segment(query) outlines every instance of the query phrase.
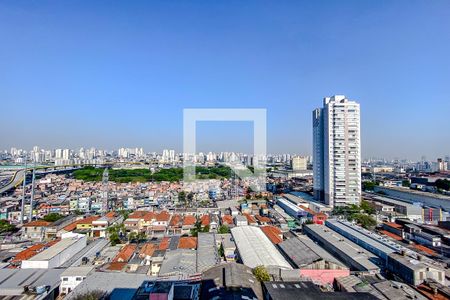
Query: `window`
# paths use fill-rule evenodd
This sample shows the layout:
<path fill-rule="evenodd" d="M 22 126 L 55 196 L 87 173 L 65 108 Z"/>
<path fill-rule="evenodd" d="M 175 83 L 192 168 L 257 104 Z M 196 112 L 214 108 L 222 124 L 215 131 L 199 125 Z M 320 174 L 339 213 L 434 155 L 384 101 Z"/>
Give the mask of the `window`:
<path fill-rule="evenodd" d="M 68 281 L 68 278 L 67 277 L 63 277 L 63 281 Z"/>
<path fill-rule="evenodd" d="M 80 277 L 76 277 L 76 281 L 81 281 L 83 279 Z"/>

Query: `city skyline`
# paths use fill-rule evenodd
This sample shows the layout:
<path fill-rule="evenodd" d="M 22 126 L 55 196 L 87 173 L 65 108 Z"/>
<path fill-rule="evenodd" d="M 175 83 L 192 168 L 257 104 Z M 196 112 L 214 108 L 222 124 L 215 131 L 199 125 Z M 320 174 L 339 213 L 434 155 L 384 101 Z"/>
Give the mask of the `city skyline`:
<path fill-rule="evenodd" d="M 449 27 L 448 2 L 435 1 L 431 6 L 420 2 L 409 3 L 401 1 L 375 3 L 350 1 L 352 5 L 325 2 L 287 4 L 283 6 L 247 4 L 239 7 L 217 3 L 156 3 L 151 6 L 138 2 L 124 7 L 118 6 L 106 8 L 94 3 L 87 5 L 68 4 L 24 5 L 17 2 L 3 2 L 0 6 L 0 31 L 5 41 L 0 49 L 2 72 L 0 76 L 0 95 L 3 111 L 11 111 L 0 118 L 0 148 L 5 149 L 15 146 L 29 149 L 35 145 L 47 148 L 73 148 L 94 146 L 107 149 L 136 146 L 155 151 L 174 149 L 180 152 L 182 147 L 182 110 L 188 108 L 267 108 L 268 153 L 312 154 L 310 113 L 327 95 L 344 94 L 361 103 L 361 149 L 363 157 L 405 158 L 418 160 L 423 154 L 429 158 L 444 157 L 450 146 L 450 136 L 447 130 L 449 107 L 446 100 L 450 88 L 446 83 L 450 77 L 450 66 L 447 57 L 450 47 L 446 32 Z M 199 130 L 199 149 L 205 151 L 226 151 L 249 152 L 252 126 L 244 122 L 237 124 L 205 124 Z M 432 114 L 424 114 L 424 105 L 435 108 Z"/>

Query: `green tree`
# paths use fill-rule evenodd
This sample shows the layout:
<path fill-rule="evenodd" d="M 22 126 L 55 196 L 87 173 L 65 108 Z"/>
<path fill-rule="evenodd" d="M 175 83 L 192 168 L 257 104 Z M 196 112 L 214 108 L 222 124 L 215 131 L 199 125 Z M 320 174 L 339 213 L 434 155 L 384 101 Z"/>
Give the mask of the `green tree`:
<path fill-rule="evenodd" d="M 373 191 L 375 186 L 376 186 L 376 183 L 373 181 L 365 181 L 363 182 L 362 183 L 362 189 L 365 191 Z"/>
<path fill-rule="evenodd" d="M 137 239 L 137 233 L 133 232 L 130 232 L 128 235 L 128 241 L 136 241 Z"/>
<path fill-rule="evenodd" d="M 141 242 L 146 240 L 147 238 L 147 236 L 145 232 L 140 232 L 137 234 L 137 238 L 138 242 Z"/>
<path fill-rule="evenodd" d="M 191 234 L 193 237 L 197 237 L 198 236 L 198 232 L 201 232 L 202 230 L 202 226 L 201 222 L 199 218 L 198 217 L 196 222 L 197 223 L 195 223 L 193 228 L 190 230 Z"/>
<path fill-rule="evenodd" d="M 17 231 L 18 230 L 15 225 L 11 224 L 6 220 L 0 220 L 0 234 L 7 233 L 12 233 Z"/>
<path fill-rule="evenodd" d="M 360 214 L 356 214 L 352 215 L 350 219 L 353 220 L 354 220 L 364 228 L 369 229 L 371 229 L 375 227 L 377 223 L 375 219 L 368 215 L 359 213 Z"/>
<path fill-rule="evenodd" d="M 93 290 L 95 291 L 90 291 L 80 295 L 74 297 L 74 300 L 95 300 L 102 299 L 104 296 L 104 292 L 100 290 Z"/>
<path fill-rule="evenodd" d="M 226 225 L 221 225 L 218 229 L 218 233 L 221 234 L 231 233 L 230 232 L 230 230 L 228 226 Z"/>
<path fill-rule="evenodd" d="M 220 244 L 220 246 L 218 250 L 218 253 L 220 257 L 224 257 L 224 251 L 223 244 Z"/>
<path fill-rule="evenodd" d="M 118 234 L 115 232 L 111 234 L 110 234 L 109 238 L 112 246 L 114 246 L 121 243 L 121 241 Z"/>
<path fill-rule="evenodd" d="M 403 180 L 402 181 L 402 186 L 405 187 L 410 187 L 410 185 L 411 185 L 409 180 L 407 179 Z"/>
<path fill-rule="evenodd" d="M 364 213 L 370 214 L 368 215 L 372 214 L 375 214 L 375 210 L 373 206 L 367 201 L 363 200 L 361 203 L 360 208 L 366 212 Z"/>
<path fill-rule="evenodd" d="M 181 202 L 185 202 L 186 200 L 186 193 L 183 191 L 182 191 L 178 193 L 178 201 Z"/>
<path fill-rule="evenodd" d="M 187 200 L 190 202 L 194 201 L 193 200 L 194 194 L 193 192 L 189 192 L 187 196 Z"/>
<path fill-rule="evenodd" d="M 437 188 L 442 190 L 449 191 L 450 189 L 450 180 L 444 179 L 439 179 L 437 180 L 436 180 L 435 184 Z"/>
<path fill-rule="evenodd" d="M 253 275 L 261 282 L 266 281 L 270 281 L 270 276 L 267 270 L 263 265 L 255 267 L 252 271 Z"/>
<path fill-rule="evenodd" d="M 47 214 L 47 215 L 43 217 L 43 221 L 44 220 L 48 222 L 54 222 L 64 217 L 64 216 L 61 215 L 57 213 L 51 213 Z"/>
<path fill-rule="evenodd" d="M 202 232 L 209 232 L 210 231 L 210 227 L 211 226 L 207 225 L 202 228 Z"/>

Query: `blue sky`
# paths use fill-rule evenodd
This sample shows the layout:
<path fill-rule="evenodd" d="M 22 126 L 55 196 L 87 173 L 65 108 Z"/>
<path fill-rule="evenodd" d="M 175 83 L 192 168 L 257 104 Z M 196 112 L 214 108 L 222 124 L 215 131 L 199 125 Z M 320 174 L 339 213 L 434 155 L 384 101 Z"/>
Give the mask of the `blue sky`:
<path fill-rule="evenodd" d="M 322 104 L 322 98 L 334 94 L 343 94 L 361 103 L 363 157 L 375 156 L 417 158 L 425 154 L 429 159 L 450 154 L 450 1 L 430 1 L 119 1 L 0 1 L 0 148 L 41 146 L 46 147 L 101 147 L 109 149 L 125 146 L 143 146 L 146 151 L 159 151 L 165 148 L 182 149 L 182 108 L 266 108 L 268 116 L 268 151 L 275 153 L 289 152 L 303 154 L 311 153 L 311 111 Z M 251 124 L 244 122 L 235 124 L 199 125 L 197 149 L 205 151 L 212 150 L 245 151 L 251 148 L 252 132 Z"/>

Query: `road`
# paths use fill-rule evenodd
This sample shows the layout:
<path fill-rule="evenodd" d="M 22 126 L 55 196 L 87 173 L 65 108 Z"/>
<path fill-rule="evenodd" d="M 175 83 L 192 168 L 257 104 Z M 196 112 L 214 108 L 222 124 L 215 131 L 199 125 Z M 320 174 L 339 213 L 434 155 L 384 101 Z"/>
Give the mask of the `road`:
<path fill-rule="evenodd" d="M 8 184 L 0 188 L 0 194 L 4 193 L 5 192 L 23 182 L 24 173 L 24 169 L 17 171 L 13 176 Z"/>

